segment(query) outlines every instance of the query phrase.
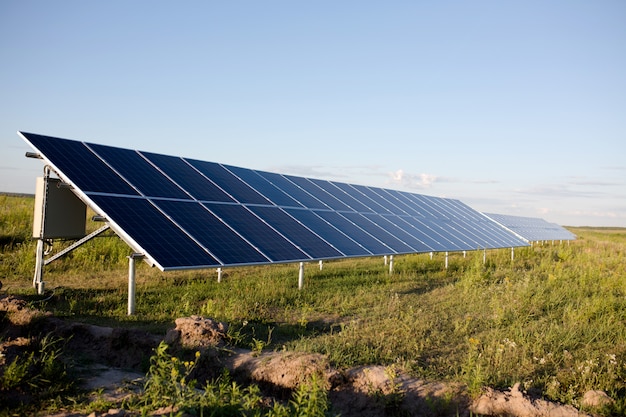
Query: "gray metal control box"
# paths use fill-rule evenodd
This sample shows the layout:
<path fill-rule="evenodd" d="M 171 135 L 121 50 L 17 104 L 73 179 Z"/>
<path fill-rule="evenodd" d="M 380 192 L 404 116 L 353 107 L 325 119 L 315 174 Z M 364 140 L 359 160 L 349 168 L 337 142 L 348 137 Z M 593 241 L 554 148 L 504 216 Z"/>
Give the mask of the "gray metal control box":
<path fill-rule="evenodd" d="M 35 204 L 33 230 L 33 237 L 39 239 L 76 239 L 84 237 L 86 233 L 86 205 L 68 188 L 61 186 L 61 180 L 57 178 L 48 178 L 47 181 L 42 177 L 38 177 L 36 183 Z"/>

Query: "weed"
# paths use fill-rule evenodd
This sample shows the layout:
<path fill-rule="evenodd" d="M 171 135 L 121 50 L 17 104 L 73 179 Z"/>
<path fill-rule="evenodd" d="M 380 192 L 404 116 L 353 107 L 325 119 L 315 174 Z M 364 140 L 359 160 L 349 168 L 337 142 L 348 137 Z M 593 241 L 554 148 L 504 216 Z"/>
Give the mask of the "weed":
<path fill-rule="evenodd" d="M 195 415 L 247 415 L 280 417 L 295 416 L 325 416 L 329 406 L 326 389 L 321 378 L 316 375 L 296 389 L 288 405 L 274 404 L 272 408 L 265 407 L 259 387 L 254 384 L 244 388 L 232 381 L 228 372 L 224 371 L 218 379 L 199 389 L 195 380 L 189 378 L 200 356 L 197 352 L 195 361 L 183 361 L 169 354 L 167 345 L 163 342 L 156 348 L 142 393 L 138 403 L 144 414 L 161 407 L 172 406 L 177 412 Z"/>
<path fill-rule="evenodd" d="M 13 407 L 21 407 L 20 398 L 25 399 L 31 397 L 42 403 L 61 395 L 66 395 L 74 392 L 74 384 L 68 372 L 67 366 L 61 358 L 62 350 L 62 340 L 47 336 L 31 341 L 30 352 L 17 357 L 3 369 L 0 379 L 0 405 L 9 405 Z"/>

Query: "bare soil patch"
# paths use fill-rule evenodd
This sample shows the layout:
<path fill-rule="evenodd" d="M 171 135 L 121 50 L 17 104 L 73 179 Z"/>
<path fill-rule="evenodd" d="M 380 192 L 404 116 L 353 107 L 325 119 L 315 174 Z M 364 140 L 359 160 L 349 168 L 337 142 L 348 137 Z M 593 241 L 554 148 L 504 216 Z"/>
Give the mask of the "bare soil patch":
<path fill-rule="evenodd" d="M 174 327 L 163 338 L 138 329 L 124 329 L 89 325 L 55 317 L 50 314 L 27 308 L 27 303 L 15 297 L 5 296 L 0 299 L 0 375 L 15 358 L 28 352 L 33 336 L 49 334 L 65 341 L 66 360 L 78 365 L 78 383 L 85 392 L 99 392 L 94 397 L 111 401 L 121 407 L 123 399 L 129 395 L 140 394 L 146 367 L 155 347 L 164 339 L 174 351 L 184 352 L 187 348 L 201 351 L 201 360 L 194 376 L 199 381 L 214 379 L 226 367 L 239 383 L 254 383 L 260 386 L 265 394 L 279 400 L 288 399 L 292 391 L 313 374 L 322 375 L 327 386 L 333 411 L 346 417 L 354 416 L 422 415 L 435 416 L 467 416 L 471 413 L 485 415 L 505 415 L 525 417 L 544 416 L 572 417 L 585 415 L 574 408 L 532 398 L 520 391 L 518 385 L 504 392 L 489 389 L 479 398 L 471 399 L 463 385 L 416 379 L 392 367 L 368 366 L 340 369 L 333 368 L 326 357 L 319 354 L 288 352 L 256 352 L 240 349 L 230 349 L 225 345 L 226 325 L 198 316 L 177 319 Z M 133 414 L 119 408 L 92 416 Z M 55 413 L 55 417 L 79 417 L 80 412 Z M 0 388 L 0 398 L 17 394 Z M 161 410 L 157 415 L 169 415 L 172 410 Z M 602 398 L 601 393 L 596 393 L 595 398 Z"/>

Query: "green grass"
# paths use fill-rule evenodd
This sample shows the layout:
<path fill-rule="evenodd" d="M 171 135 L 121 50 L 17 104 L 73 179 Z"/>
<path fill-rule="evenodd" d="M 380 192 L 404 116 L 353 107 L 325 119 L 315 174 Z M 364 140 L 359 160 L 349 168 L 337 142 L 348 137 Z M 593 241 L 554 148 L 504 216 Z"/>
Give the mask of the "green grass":
<path fill-rule="evenodd" d="M 334 366 L 345 367 L 366 364 L 394 365 L 420 378 L 464 382 L 475 395 L 484 387 L 506 388 L 519 381 L 523 387 L 551 400 L 579 406 L 583 394 L 589 389 L 605 390 L 616 402 L 604 415 L 625 413 L 626 406 L 626 229 L 571 228 L 579 237 L 578 241 L 516 249 L 513 262 L 508 249 L 487 251 L 487 263 L 483 265 L 482 252 L 450 255 L 449 268 L 444 270 L 443 254 L 430 259 L 427 254 L 394 257 L 395 272 L 390 275 L 381 258 L 351 259 L 325 263 L 322 272 L 314 262 L 305 267 L 305 290 L 297 290 L 297 264 L 226 269 L 221 283 L 217 283 L 215 270 L 162 273 L 141 263 L 137 271 L 137 315 L 126 317 L 127 256 L 131 251 L 116 237 L 99 237 L 68 257 L 50 264 L 45 272 L 48 294 L 36 297 L 31 285 L 34 262 L 34 243 L 29 240 L 33 199 L 4 198 L 0 233 L 3 244 L 0 272 L 7 292 L 27 295 L 34 305 L 77 320 L 108 325 L 140 326 L 162 334 L 177 317 L 199 314 L 229 323 L 233 342 L 243 347 L 300 351 L 326 353 Z"/>

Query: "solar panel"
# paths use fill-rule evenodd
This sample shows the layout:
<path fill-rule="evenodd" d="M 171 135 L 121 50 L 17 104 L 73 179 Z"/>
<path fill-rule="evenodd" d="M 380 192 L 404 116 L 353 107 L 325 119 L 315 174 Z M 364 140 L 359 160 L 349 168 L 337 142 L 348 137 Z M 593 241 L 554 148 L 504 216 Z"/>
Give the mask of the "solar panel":
<path fill-rule="evenodd" d="M 497 223 L 458 201 L 393 190 L 265 172 L 216 163 L 19 132 L 64 182 L 70 184 L 76 194 L 109 222 L 111 228 L 127 242 L 135 252 L 143 254 L 151 264 L 165 270 L 292 262 L 352 257 L 526 246 L 526 242 Z"/>
<path fill-rule="evenodd" d="M 575 240 L 577 236 L 558 224 L 548 222 L 540 218 L 515 216 L 499 214 L 485 213 L 485 215 L 514 233 L 523 239 L 528 242 L 536 241 L 559 240 Z"/>

